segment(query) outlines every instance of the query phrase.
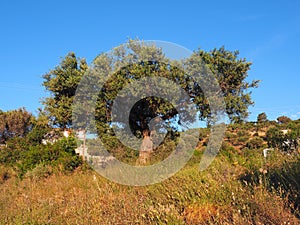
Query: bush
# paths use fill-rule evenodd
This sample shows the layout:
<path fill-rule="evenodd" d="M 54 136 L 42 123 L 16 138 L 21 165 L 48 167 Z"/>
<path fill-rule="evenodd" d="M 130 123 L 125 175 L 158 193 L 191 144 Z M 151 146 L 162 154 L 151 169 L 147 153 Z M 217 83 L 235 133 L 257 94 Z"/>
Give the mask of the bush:
<path fill-rule="evenodd" d="M 67 138 L 63 138 L 59 140 L 59 141 L 54 144 L 54 147 L 60 149 L 60 150 L 71 154 L 71 155 L 75 155 L 75 148 L 77 148 L 77 144 L 75 138 L 71 136 Z"/>
<path fill-rule="evenodd" d="M 77 156 L 75 152 L 75 148 L 77 147 L 75 137 L 70 137 L 68 138 L 64 138 L 60 140 L 53 144 L 49 144 L 45 145 L 41 144 L 40 145 L 30 146 L 28 150 L 23 151 L 18 154 L 20 154 L 17 161 L 15 163 L 17 166 L 20 177 L 23 177 L 28 171 L 32 171 L 33 174 L 37 174 L 42 173 L 47 166 L 59 167 L 66 171 L 72 171 L 82 164 L 82 160 L 81 157 Z M 45 166 L 45 168 L 42 167 Z"/>
<path fill-rule="evenodd" d="M 268 143 L 269 147 L 280 148 L 281 146 L 281 144 L 284 140 L 284 135 L 282 131 L 278 128 L 277 127 L 273 127 L 269 129 L 266 134 L 266 139 Z"/>
<path fill-rule="evenodd" d="M 83 162 L 81 157 L 75 156 L 77 155 L 71 156 L 67 155 L 64 157 L 60 157 L 56 162 L 56 166 L 57 164 L 61 171 L 62 172 L 71 172 L 75 170 L 77 168 L 82 165 Z"/>
<path fill-rule="evenodd" d="M 28 144 L 27 144 L 25 139 L 23 138 L 21 138 L 17 137 L 19 138 L 14 138 L 7 141 L 7 147 L 3 148 L 0 149 L 0 163 L 6 165 L 12 166 L 13 165 L 20 159 L 22 152 L 29 150 L 28 149 Z"/>
<path fill-rule="evenodd" d="M 46 178 L 50 176 L 53 172 L 53 170 L 51 166 L 49 165 L 45 165 L 42 163 L 40 164 L 38 164 L 35 168 L 30 171 L 27 172 L 25 176 L 31 179 L 36 180 L 43 178 Z"/>
<path fill-rule="evenodd" d="M 236 138 L 237 138 L 237 135 L 235 133 L 229 132 L 227 132 L 226 131 L 225 136 L 228 140 L 232 140 Z"/>
<path fill-rule="evenodd" d="M 250 149 L 255 149 L 262 148 L 264 146 L 264 142 L 262 138 L 258 137 L 255 137 L 251 139 L 246 143 L 246 147 L 248 147 Z"/>
<path fill-rule="evenodd" d="M 40 126 L 36 126 L 27 134 L 26 138 L 29 144 L 33 145 L 40 144 L 41 144 L 44 137 L 47 133 L 48 131 L 49 133 L 49 128 Z"/>
<path fill-rule="evenodd" d="M 237 132 L 237 136 L 241 137 L 242 136 L 248 136 L 249 135 L 248 131 L 244 130 L 240 130 Z"/>
<path fill-rule="evenodd" d="M 242 137 L 238 137 L 238 139 L 237 139 L 239 143 L 244 144 L 242 143 L 246 143 L 249 139 L 249 136 L 240 136 Z"/>
<path fill-rule="evenodd" d="M 281 116 L 277 118 L 278 123 L 281 124 L 287 124 L 292 121 L 289 117 L 285 116 Z"/>

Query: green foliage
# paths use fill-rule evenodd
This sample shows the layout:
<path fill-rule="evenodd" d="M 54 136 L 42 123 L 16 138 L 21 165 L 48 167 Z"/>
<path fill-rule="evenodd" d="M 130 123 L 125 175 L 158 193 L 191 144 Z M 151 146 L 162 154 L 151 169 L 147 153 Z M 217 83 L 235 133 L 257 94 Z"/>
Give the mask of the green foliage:
<path fill-rule="evenodd" d="M 34 170 L 37 166 L 41 167 L 32 173 L 39 173 L 38 171 L 49 168 L 49 166 L 64 171 L 72 171 L 82 164 L 82 160 L 81 157 L 77 156 L 74 149 L 77 147 L 76 142 L 74 137 L 70 137 L 68 138 L 64 138 L 59 140 L 53 144 L 49 144 L 45 145 L 35 143 L 33 146 L 33 143 L 28 144 L 24 138 L 16 138 L 12 139 L 8 142 L 7 147 L 0 150 L 0 163 L 16 168 L 20 177 L 22 177 L 29 171 Z M 42 168 L 43 165 L 47 168 Z"/>
<path fill-rule="evenodd" d="M 87 69 L 87 65 L 85 60 L 77 58 L 74 53 L 69 53 L 62 61 L 59 66 L 52 70 L 48 73 L 43 76 L 44 80 L 43 85 L 46 89 L 46 90 L 50 92 L 50 96 L 44 100 L 45 109 L 53 125 L 59 126 L 65 128 L 71 126 L 72 110 L 73 99 L 79 82 L 83 75 Z"/>
<path fill-rule="evenodd" d="M 242 123 L 238 123 L 230 124 L 228 125 L 227 128 L 228 131 L 237 132 L 241 131 L 242 132 L 247 132 L 252 131 L 256 129 L 256 127 L 255 123 L 251 122 L 240 122 Z"/>
<path fill-rule="evenodd" d="M 67 138 L 63 138 L 59 140 L 59 141 L 54 144 L 54 147 L 58 147 L 57 148 L 62 150 L 67 153 L 73 155 L 75 155 L 75 149 L 77 146 L 76 139 L 72 136 L 71 136 Z"/>
<path fill-rule="evenodd" d="M 291 120 L 289 117 L 285 116 L 281 116 L 277 118 L 278 123 L 281 124 L 286 124 L 292 121 Z"/>
<path fill-rule="evenodd" d="M 260 113 L 257 118 L 257 123 L 262 124 L 266 123 L 268 121 L 266 113 L 262 112 L 264 113 Z"/>
<path fill-rule="evenodd" d="M 250 68 L 251 64 L 250 62 L 247 62 L 245 58 L 239 58 L 239 51 L 234 51 L 232 52 L 227 50 L 223 47 L 218 49 L 214 49 L 210 52 L 206 52 L 202 50 L 197 51 L 196 53 L 209 67 L 216 76 L 223 94 L 225 100 L 226 106 L 226 110 L 232 122 L 240 122 L 247 118 L 248 114 L 248 106 L 255 104 L 251 99 L 249 88 L 257 88 L 259 81 L 255 80 L 249 83 L 246 79 L 248 75 L 247 73 Z M 209 110 L 208 108 L 205 110 Z"/>
<path fill-rule="evenodd" d="M 26 139 L 28 143 L 28 145 L 34 145 L 41 144 L 43 139 L 44 139 L 46 134 L 51 131 L 51 129 L 49 125 L 49 121 L 47 116 L 45 112 L 40 109 L 39 110 L 39 114 L 37 118 L 34 118 L 31 131 L 26 135 Z"/>
<path fill-rule="evenodd" d="M 114 135 L 108 134 L 103 134 L 101 138 L 101 142 L 105 147 L 108 151 L 111 154 L 119 160 L 125 163 L 135 165 L 139 153 L 136 149 L 140 148 L 138 147 L 140 146 L 135 146 L 135 149 L 130 148 L 122 144 L 120 140 Z M 88 151 L 88 153 L 95 156 L 100 155 L 102 155 L 101 149 L 99 152 L 99 147 L 96 146 L 99 145 L 97 146 L 101 145 L 96 141 L 87 141 Z M 128 136 L 124 137 L 122 138 L 128 138 L 126 137 Z"/>
<path fill-rule="evenodd" d="M 249 140 L 250 136 L 246 135 L 242 136 L 239 136 L 237 140 L 240 144 L 248 143 L 246 142 Z"/>
<path fill-rule="evenodd" d="M 287 200 L 286 206 L 288 206 L 295 215 L 299 218 L 300 214 L 300 172 L 300 158 L 292 156 L 293 157 L 288 157 L 280 152 L 276 151 L 272 152 L 272 157 L 268 158 L 268 163 L 260 162 L 261 156 L 254 151 L 250 151 L 248 155 L 244 155 L 251 160 L 248 160 L 247 166 L 249 170 L 246 174 L 240 177 L 241 181 L 250 187 L 254 189 L 261 185 L 269 191 L 269 192 L 281 197 L 282 198 Z"/>
<path fill-rule="evenodd" d="M 233 146 L 226 142 L 223 142 L 221 146 L 220 154 L 223 156 L 225 156 L 228 160 L 228 161 L 232 163 L 233 161 L 233 156 L 236 151 Z"/>
<path fill-rule="evenodd" d="M 247 108 L 253 104 L 250 96 L 249 89 L 257 87 L 258 81 L 254 81 L 249 84 L 246 80 L 247 74 L 251 64 L 244 59 L 240 59 L 237 51 L 232 52 L 225 49 L 224 47 L 207 52 L 200 50 L 196 52 L 189 58 L 184 61 L 171 63 L 164 55 L 161 49 L 152 44 L 152 46 L 131 40 L 129 40 L 126 44 L 115 49 L 109 54 L 104 53 L 99 55 L 94 61 L 89 71 L 90 76 L 86 82 L 86 85 L 102 84 L 103 80 L 110 73 L 114 72 L 104 85 L 98 96 L 96 111 L 96 117 L 98 133 L 105 133 L 112 124 L 111 112 L 114 100 L 119 93 L 125 86 L 145 77 L 164 77 L 174 82 L 181 87 L 187 92 L 190 99 L 181 100 L 179 109 L 175 110 L 171 104 L 160 98 L 151 96 L 142 99 L 134 105 L 130 112 L 129 120 L 130 126 L 130 130 L 137 136 L 145 130 L 149 130 L 149 122 L 154 118 L 160 117 L 167 125 L 172 127 L 173 130 L 177 128 L 179 123 L 190 123 L 196 121 L 196 115 L 190 115 L 183 110 L 184 106 L 187 101 L 192 100 L 199 109 L 199 115 L 201 120 L 207 120 L 211 122 L 211 114 L 207 99 L 200 87 L 207 84 L 199 84 L 194 80 L 191 75 L 184 73 L 180 65 L 191 69 L 191 73 L 196 72 L 193 65 L 197 65 L 197 71 L 200 64 L 204 63 L 211 69 L 214 76 L 222 91 L 225 99 L 227 112 L 233 122 L 242 121 L 248 116 Z M 143 93 L 147 95 L 147 90 L 143 87 L 135 87 L 135 92 L 131 93 L 134 96 Z M 171 94 L 175 98 L 179 98 L 178 93 L 172 93 L 173 88 L 171 87 L 162 91 Z M 114 118 L 114 122 L 121 123 L 123 127 L 127 125 L 123 121 L 124 118 Z M 90 112 L 82 112 L 77 118 L 84 118 Z M 184 111 L 181 114 L 181 121 L 176 121 L 179 111 Z M 120 98 L 124 97 L 124 104 L 126 104 L 126 96 L 119 95 Z M 201 67 L 201 73 L 205 69 Z M 125 106 L 119 107 L 124 110 Z M 118 68 L 117 72 L 112 70 Z M 127 123 L 128 118 L 125 118 Z"/>
<path fill-rule="evenodd" d="M 245 150 L 239 153 L 228 146 L 229 152 L 222 151 L 207 170 L 199 172 L 199 151 L 192 158 L 197 158 L 171 177 L 162 182 L 144 187 L 124 186 L 107 180 L 93 171 L 79 173 L 50 175 L 55 172 L 54 168 L 39 162 L 32 171 L 27 171 L 25 179 L 17 180 L 13 177 L 12 171 L 0 167 L 0 219 L 8 224 L 98 224 L 191 224 L 299 224 L 299 171 L 299 158 L 288 156 L 278 151 L 274 151 L 266 160 L 263 158 L 261 149 Z M 95 210 L 86 210 L 91 208 Z"/>
<path fill-rule="evenodd" d="M 56 164 L 57 165 L 62 167 L 62 171 L 72 172 L 73 171 L 77 168 L 82 165 L 82 158 L 76 155 L 71 155 L 71 156 L 68 154 L 64 154 L 57 159 Z"/>
<path fill-rule="evenodd" d="M 110 71 L 115 72 L 104 85 L 98 97 L 96 112 L 96 119 L 98 123 L 98 129 L 99 133 L 106 132 L 107 127 L 111 126 L 111 119 L 110 117 L 114 100 L 121 90 L 128 84 L 134 84 L 134 81 L 147 77 L 160 77 L 169 79 L 179 85 L 189 93 L 191 97 L 195 95 L 193 85 L 188 87 L 188 83 L 192 80 L 180 69 L 167 63 L 168 61 L 161 50 L 154 46 L 150 46 L 132 41 L 130 40 L 126 45 L 114 50 L 111 54 L 101 54 L 94 60 L 94 64 L 91 69 L 91 73 L 94 80 L 89 83 L 99 82 L 106 74 L 98 68 L 118 68 L 121 61 L 123 66 L 117 71 Z M 130 110 L 129 121 L 130 125 L 129 129 L 138 137 L 145 131 L 150 130 L 149 123 L 153 118 L 160 118 L 165 121 L 174 121 L 179 112 L 185 110 L 185 103 L 190 99 L 181 99 L 179 95 L 173 89 L 172 84 L 169 82 L 164 84 L 167 88 L 161 91 L 167 96 L 171 96 L 179 102 L 177 110 L 167 101 L 159 97 L 149 96 L 139 100 L 131 109 L 127 109 L 126 106 L 128 96 L 119 96 L 124 104 L 114 105 L 114 109 L 119 111 Z M 143 94 L 147 95 L 148 90 L 143 86 L 138 86 L 130 94 L 134 97 L 139 97 Z M 181 122 L 193 122 L 196 118 L 188 115 L 190 113 L 181 113 Z M 120 118 L 114 118 L 114 121 L 125 126 L 128 119 L 119 114 Z M 174 129 L 178 127 L 173 123 L 167 123 Z M 151 61 L 146 58 L 156 59 Z"/>
<path fill-rule="evenodd" d="M 282 144 L 282 143 L 285 139 L 284 134 L 278 127 L 273 127 L 269 129 L 266 134 L 266 139 L 268 143 L 269 147 L 280 148 L 281 148 Z"/>
<path fill-rule="evenodd" d="M 277 148 L 281 150 L 288 151 L 297 150 L 299 144 L 300 134 L 300 127 L 299 123 L 295 122 L 290 122 L 288 126 L 289 130 L 285 135 L 281 129 L 280 131 L 280 127 L 273 127 L 268 130 L 266 135 L 266 139 L 268 143 L 269 146 L 272 147 Z"/>
<path fill-rule="evenodd" d="M 237 132 L 237 136 L 241 137 L 242 136 L 248 136 L 249 134 L 247 130 L 238 130 Z"/>
<path fill-rule="evenodd" d="M 26 177 L 27 177 L 33 180 L 38 180 L 42 178 L 46 178 L 50 176 L 53 172 L 53 168 L 49 165 L 44 165 L 46 164 L 43 163 L 36 165 L 34 168 L 26 173 Z"/>
<path fill-rule="evenodd" d="M 4 143 L 8 140 L 15 137 L 23 137 L 29 132 L 32 127 L 32 123 L 33 117 L 25 108 L 20 108 L 20 109 L 3 112 L 1 110 L 0 117 L 0 143 Z"/>
<path fill-rule="evenodd" d="M 17 161 L 21 158 L 21 153 L 24 151 L 28 150 L 28 145 L 25 138 L 16 137 L 7 141 L 6 146 L 8 147 L 2 148 L 0 150 L 0 163 L 3 164 L 7 165 L 14 166 Z"/>
<path fill-rule="evenodd" d="M 290 128 L 289 137 L 292 139 L 299 139 L 300 137 L 300 120 L 295 120 L 297 121 L 293 121 L 289 123 L 288 128 L 289 130 Z"/>
<path fill-rule="evenodd" d="M 287 198 L 289 202 L 293 212 L 300 218 L 300 159 L 298 156 L 298 160 L 294 160 L 293 162 L 286 162 L 282 165 L 275 167 L 271 168 L 271 169 L 267 175 L 267 181 L 266 185 L 269 190 L 278 192 L 276 193 L 284 198 Z"/>
<path fill-rule="evenodd" d="M 262 138 L 258 137 L 253 137 L 253 138 L 249 140 L 246 144 L 246 146 L 250 149 L 258 149 L 264 147 L 264 140 Z"/>
<path fill-rule="evenodd" d="M 50 130 L 49 128 L 45 127 L 38 126 L 34 126 L 30 132 L 28 133 L 26 137 L 28 144 L 33 145 L 41 144 L 45 136 Z"/>
<path fill-rule="evenodd" d="M 199 133 L 199 141 L 201 141 L 209 136 L 210 132 L 209 128 L 200 128 Z"/>
<path fill-rule="evenodd" d="M 229 141 L 231 141 L 237 138 L 237 134 L 232 132 L 227 132 L 226 131 L 225 136 Z"/>

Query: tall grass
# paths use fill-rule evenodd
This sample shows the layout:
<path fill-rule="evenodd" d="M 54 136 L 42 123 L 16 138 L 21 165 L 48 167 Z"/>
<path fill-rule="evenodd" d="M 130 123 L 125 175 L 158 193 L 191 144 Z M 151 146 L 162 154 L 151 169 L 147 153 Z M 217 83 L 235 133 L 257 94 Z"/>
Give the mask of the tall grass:
<path fill-rule="evenodd" d="M 27 176 L 22 180 L 15 177 L 12 171 L 6 168 L 1 168 L 2 179 L 0 186 L 0 224 L 299 224 L 299 219 L 295 216 L 299 215 L 299 158 L 286 156 L 276 152 L 267 160 L 263 159 L 260 150 L 246 150 L 242 155 L 224 148 L 211 166 L 205 172 L 199 172 L 198 163 L 201 157 L 201 153 L 196 153 L 187 166 L 174 176 L 161 183 L 144 187 L 135 187 L 125 186 L 113 183 L 97 175 L 94 171 L 77 169 L 73 174 L 54 173 L 48 176 L 35 179 L 31 176 Z"/>

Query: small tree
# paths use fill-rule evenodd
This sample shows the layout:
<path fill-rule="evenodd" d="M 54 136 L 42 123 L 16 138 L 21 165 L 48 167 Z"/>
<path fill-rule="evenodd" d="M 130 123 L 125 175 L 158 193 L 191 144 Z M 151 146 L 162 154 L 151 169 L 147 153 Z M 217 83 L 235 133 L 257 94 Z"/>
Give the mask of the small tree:
<path fill-rule="evenodd" d="M 47 133 L 50 131 L 50 127 L 48 123 L 49 123 L 47 115 L 40 109 L 39 110 L 39 114 L 37 118 L 34 118 L 33 125 L 32 129 L 31 130 L 26 136 L 27 141 L 30 145 L 34 145 L 42 143 L 42 141 Z"/>
<path fill-rule="evenodd" d="M 48 73 L 43 76 L 44 80 L 43 85 L 46 89 L 46 90 L 50 92 L 50 96 L 43 101 L 43 103 L 53 125 L 58 126 L 62 128 L 69 128 L 72 124 L 71 120 L 72 116 L 72 108 L 73 100 L 78 84 L 88 67 L 84 59 L 78 59 L 74 53 L 69 53 L 62 61 L 59 66 L 56 67 Z"/>
<path fill-rule="evenodd" d="M 0 117 L 0 143 L 4 143 L 9 139 L 16 137 L 23 137 L 30 131 L 32 127 L 33 117 L 25 108 L 20 108 L 20 109 L 3 112 L 1 110 Z"/>
<path fill-rule="evenodd" d="M 285 135 L 284 134 L 280 129 L 276 127 L 273 127 L 269 129 L 266 134 L 266 138 L 269 147 L 280 148 L 282 147 L 282 144 L 285 139 Z"/>
<path fill-rule="evenodd" d="M 281 116 L 277 118 L 278 123 L 281 124 L 286 124 L 292 121 L 289 117 L 285 116 Z"/>
<path fill-rule="evenodd" d="M 268 121 L 266 113 L 262 112 L 264 113 L 260 113 L 257 118 L 257 123 L 259 124 L 263 124 L 267 122 Z"/>

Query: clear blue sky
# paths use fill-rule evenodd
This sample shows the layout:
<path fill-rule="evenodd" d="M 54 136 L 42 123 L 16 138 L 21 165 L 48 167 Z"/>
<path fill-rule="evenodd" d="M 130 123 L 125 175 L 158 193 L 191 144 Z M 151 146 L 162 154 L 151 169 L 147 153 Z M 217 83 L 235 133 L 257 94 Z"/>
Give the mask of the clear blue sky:
<path fill-rule="evenodd" d="M 300 118 L 300 74 L 299 70 L 300 60 L 300 1 L 296 0 L 276 1 L 241 0 L 237 1 L 187 1 L 105 1 L 97 0 L 93 1 L 59 0 L 43 1 L 1 0 L 0 5 L 0 62 L 1 66 L 0 95 L 0 109 L 4 110 L 15 109 L 23 106 L 34 113 L 41 106 L 40 101 L 46 94 L 42 86 L 42 75 L 56 66 L 69 51 L 74 51 L 78 56 L 86 58 L 89 63 L 100 53 L 125 42 L 128 37 L 149 40 L 160 40 L 174 42 L 195 51 L 199 46 L 206 51 L 223 45 L 230 50 L 239 50 L 241 56 L 253 62 L 252 68 L 249 74 L 249 80 L 256 79 L 262 80 L 259 88 L 253 90 L 253 99 L 256 104 L 250 108 L 251 115 L 249 120 L 256 120 L 257 114 L 261 112 L 266 112 L 269 119 L 275 119 L 280 115 L 286 115 L 294 119 Z"/>

